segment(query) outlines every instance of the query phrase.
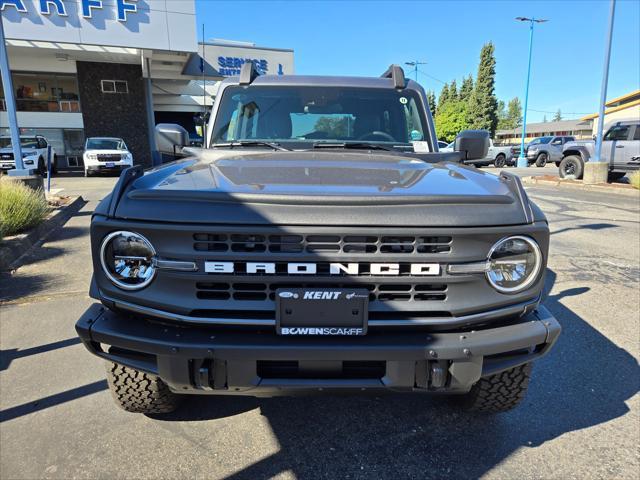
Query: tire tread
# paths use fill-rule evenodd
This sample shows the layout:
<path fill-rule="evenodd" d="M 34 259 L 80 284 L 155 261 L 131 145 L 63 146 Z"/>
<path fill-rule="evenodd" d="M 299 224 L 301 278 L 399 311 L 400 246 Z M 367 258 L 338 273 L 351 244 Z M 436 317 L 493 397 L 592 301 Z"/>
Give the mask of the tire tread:
<path fill-rule="evenodd" d="M 465 408 L 468 410 L 481 412 L 494 413 L 507 411 L 517 406 L 524 398 L 526 394 L 531 375 L 532 367 L 532 363 L 529 363 L 486 377 L 481 378 L 472 388 L 465 398 Z"/>
<path fill-rule="evenodd" d="M 179 403 L 179 396 L 170 391 L 167 385 L 159 378 L 138 370 L 114 363 L 109 363 L 107 367 L 107 379 L 112 396 L 118 405 L 128 412 L 153 414 L 154 413 L 169 413 L 175 410 Z"/>

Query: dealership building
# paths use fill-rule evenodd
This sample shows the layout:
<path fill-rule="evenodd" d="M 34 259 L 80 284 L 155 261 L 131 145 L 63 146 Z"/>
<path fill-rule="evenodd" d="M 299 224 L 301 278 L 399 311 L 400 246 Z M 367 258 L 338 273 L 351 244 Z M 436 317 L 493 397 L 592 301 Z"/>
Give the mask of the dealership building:
<path fill-rule="evenodd" d="M 148 166 L 152 164 L 153 128 L 156 123 L 170 122 L 182 124 L 193 136 L 197 136 L 195 119 L 211 106 L 218 82 L 226 76 L 237 74 L 242 64 L 251 60 L 263 74 L 293 74 L 293 50 L 262 48 L 249 43 L 225 41 L 198 42 L 194 0 L 0 0 L 0 14 L 2 19 L 21 135 L 40 134 L 47 138 L 57 153 L 60 168 L 82 166 L 82 154 L 85 138 L 95 136 L 122 137 L 133 154 L 135 163 Z M 7 135 L 9 128 L 4 89 L 0 84 L 0 134 Z"/>

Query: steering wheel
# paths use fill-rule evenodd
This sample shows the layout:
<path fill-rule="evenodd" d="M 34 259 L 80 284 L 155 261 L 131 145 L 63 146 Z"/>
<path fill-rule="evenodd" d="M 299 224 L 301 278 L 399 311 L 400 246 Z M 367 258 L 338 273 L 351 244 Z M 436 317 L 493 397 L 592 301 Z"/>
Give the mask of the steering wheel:
<path fill-rule="evenodd" d="M 385 132 L 381 131 L 371 131 L 373 132 L 366 133 L 358 138 L 358 140 L 374 140 L 376 139 L 371 137 L 381 137 L 385 140 L 387 141 L 396 142 L 396 139 L 389 134 Z"/>

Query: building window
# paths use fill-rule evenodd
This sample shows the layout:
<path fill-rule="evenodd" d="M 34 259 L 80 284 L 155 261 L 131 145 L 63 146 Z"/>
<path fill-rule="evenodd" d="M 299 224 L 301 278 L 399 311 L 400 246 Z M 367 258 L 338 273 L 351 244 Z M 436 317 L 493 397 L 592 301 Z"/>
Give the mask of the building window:
<path fill-rule="evenodd" d="M 101 80 L 101 89 L 103 93 L 128 93 L 128 85 L 126 81 L 118 80 Z"/>
<path fill-rule="evenodd" d="M 81 111 L 79 99 L 79 90 L 76 76 L 72 74 L 21 72 L 12 72 L 12 80 L 15 91 L 16 106 L 18 111 L 39 112 L 70 112 L 77 113 Z M 0 81 L 0 110 L 7 110 L 2 86 Z"/>

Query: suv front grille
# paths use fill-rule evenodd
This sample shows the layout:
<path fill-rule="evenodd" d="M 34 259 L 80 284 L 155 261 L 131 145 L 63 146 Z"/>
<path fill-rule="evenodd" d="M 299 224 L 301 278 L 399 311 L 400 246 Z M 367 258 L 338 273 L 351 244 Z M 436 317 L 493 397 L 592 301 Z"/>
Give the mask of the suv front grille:
<path fill-rule="evenodd" d="M 307 235 L 284 234 L 276 235 L 254 234 L 228 234 L 194 233 L 194 250 L 202 252 L 274 253 L 305 254 L 323 253 L 346 254 L 362 253 L 399 254 L 424 254 L 447 253 L 451 251 L 452 237 L 448 236 L 375 235 Z"/>
<path fill-rule="evenodd" d="M 120 161 L 122 158 L 120 154 L 97 154 L 97 160 L 103 162 L 111 162 Z"/>

